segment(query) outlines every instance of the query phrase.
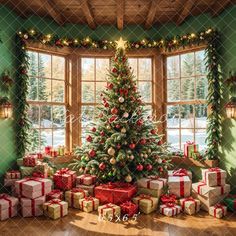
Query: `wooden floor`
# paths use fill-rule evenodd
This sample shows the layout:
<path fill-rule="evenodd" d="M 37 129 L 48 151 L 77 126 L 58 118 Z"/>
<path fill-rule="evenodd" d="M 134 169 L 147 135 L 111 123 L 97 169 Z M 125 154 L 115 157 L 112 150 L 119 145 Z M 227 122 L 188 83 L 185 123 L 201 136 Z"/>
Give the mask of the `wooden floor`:
<path fill-rule="evenodd" d="M 206 212 L 201 212 L 195 216 L 180 215 L 172 218 L 166 217 L 156 213 L 153 213 L 149 215 L 139 215 L 136 221 L 121 222 L 117 223 L 113 222 L 98 221 L 98 217 L 96 213 L 87 213 L 76 210 L 70 210 L 69 215 L 59 220 L 54 221 L 44 218 L 46 217 L 26 218 L 19 217 L 0 222 L 0 236 L 22 236 L 39 236 L 49 235 L 52 236 L 71 236 L 75 235 L 78 236 L 83 235 L 81 236 L 124 235 L 156 235 L 160 236 L 165 235 L 180 236 L 191 235 L 195 236 L 199 235 L 202 236 L 206 235 L 217 236 L 236 236 L 236 214 L 228 213 L 227 217 L 223 220 L 216 219 L 210 216 Z"/>

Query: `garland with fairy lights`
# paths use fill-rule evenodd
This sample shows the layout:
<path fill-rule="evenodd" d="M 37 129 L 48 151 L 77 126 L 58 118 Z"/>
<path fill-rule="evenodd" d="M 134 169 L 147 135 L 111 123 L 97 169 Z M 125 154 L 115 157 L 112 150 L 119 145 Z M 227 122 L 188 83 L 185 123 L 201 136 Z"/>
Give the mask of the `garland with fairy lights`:
<path fill-rule="evenodd" d="M 208 116 L 207 139 L 206 139 L 208 147 L 206 154 L 208 159 L 217 159 L 219 146 L 221 142 L 221 120 L 220 109 L 222 101 L 222 94 L 221 90 L 222 82 L 222 77 L 220 69 L 220 38 L 218 33 L 216 30 L 209 28 L 209 29 L 196 33 L 192 33 L 181 36 L 177 36 L 170 38 L 155 40 L 144 39 L 140 41 L 128 42 L 126 44 L 128 49 L 153 48 L 162 49 L 166 51 L 171 51 L 189 46 L 196 46 L 204 43 L 207 45 L 206 50 L 208 74 L 208 87 L 209 91 L 207 99 L 207 103 L 211 108 L 211 112 Z M 115 41 L 103 40 L 94 40 L 89 37 L 86 37 L 82 39 L 78 38 L 60 37 L 54 34 L 43 34 L 34 29 L 30 29 L 28 30 L 19 31 L 16 36 L 16 40 L 18 64 L 15 92 L 18 95 L 15 100 L 16 134 L 18 156 L 21 157 L 24 153 L 26 149 L 27 139 L 27 133 L 29 126 L 29 122 L 27 118 L 27 108 L 28 106 L 26 101 L 28 78 L 27 72 L 28 68 L 28 59 L 26 51 L 26 42 L 39 42 L 47 46 L 52 46 L 60 48 L 66 47 L 73 48 L 80 48 L 93 50 L 98 49 L 107 50 L 111 50 L 115 49 L 116 45 Z"/>

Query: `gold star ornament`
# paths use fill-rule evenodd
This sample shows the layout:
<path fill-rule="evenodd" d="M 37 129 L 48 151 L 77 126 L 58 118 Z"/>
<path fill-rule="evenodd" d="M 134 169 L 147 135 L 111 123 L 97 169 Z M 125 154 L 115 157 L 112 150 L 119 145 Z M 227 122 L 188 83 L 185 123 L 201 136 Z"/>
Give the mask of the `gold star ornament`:
<path fill-rule="evenodd" d="M 125 50 L 127 42 L 128 41 L 124 41 L 121 36 L 118 41 L 117 39 L 115 42 L 116 44 L 116 49 L 124 49 Z"/>

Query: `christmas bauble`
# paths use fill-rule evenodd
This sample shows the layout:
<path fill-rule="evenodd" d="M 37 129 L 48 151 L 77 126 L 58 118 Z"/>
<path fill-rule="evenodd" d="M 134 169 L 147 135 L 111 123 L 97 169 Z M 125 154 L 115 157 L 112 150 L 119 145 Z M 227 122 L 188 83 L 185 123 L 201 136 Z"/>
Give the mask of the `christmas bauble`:
<path fill-rule="evenodd" d="M 143 125 L 143 120 L 141 119 L 139 120 L 138 120 L 136 124 L 139 126 Z"/>
<path fill-rule="evenodd" d="M 112 177 L 113 176 L 112 172 L 109 172 L 108 175 L 108 177 Z"/>
<path fill-rule="evenodd" d="M 132 181 L 132 177 L 129 175 L 128 174 L 125 178 L 125 181 L 129 183 Z"/>
<path fill-rule="evenodd" d="M 89 151 L 89 155 L 90 157 L 94 157 L 96 154 L 95 150 L 93 149 Z"/>
<path fill-rule="evenodd" d="M 108 125 L 106 126 L 107 130 L 110 130 L 112 128 L 110 127 L 112 126 Z"/>
<path fill-rule="evenodd" d="M 162 159 L 160 158 L 158 158 L 157 161 L 160 165 L 162 163 Z"/>
<path fill-rule="evenodd" d="M 103 131 L 101 131 L 100 134 L 101 136 L 105 136 L 105 132 Z"/>
<path fill-rule="evenodd" d="M 120 124 L 117 124 L 116 127 L 118 129 L 120 129 Z"/>
<path fill-rule="evenodd" d="M 92 132 L 96 132 L 96 128 L 94 127 L 92 127 L 91 130 Z"/>
<path fill-rule="evenodd" d="M 118 101 L 121 103 L 125 102 L 124 101 L 124 98 L 123 97 L 119 97 Z"/>
<path fill-rule="evenodd" d="M 158 171 L 161 172 L 163 172 L 163 168 L 162 167 L 158 167 Z"/>
<path fill-rule="evenodd" d="M 153 151 L 150 149 L 148 149 L 148 153 L 151 153 Z"/>
<path fill-rule="evenodd" d="M 87 143 L 88 142 L 91 142 L 92 140 L 91 134 L 90 136 L 89 134 L 86 138 Z"/>
<path fill-rule="evenodd" d="M 124 118 L 128 118 L 129 117 L 129 113 L 127 112 L 126 111 L 123 115 Z"/>
<path fill-rule="evenodd" d="M 142 145 L 145 145 L 146 144 L 146 140 L 147 139 L 144 138 L 140 139 L 139 143 Z"/>
<path fill-rule="evenodd" d="M 150 132 L 152 133 L 150 134 L 154 134 L 152 135 L 156 134 L 156 130 L 154 129 L 153 128 Z"/>
<path fill-rule="evenodd" d="M 141 171 L 143 170 L 143 166 L 144 165 L 140 164 L 136 166 L 136 170 Z"/>
<path fill-rule="evenodd" d="M 106 108 L 109 107 L 109 103 L 105 102 L 104 105 Z"/>
<path fill-rule="evenodd" d="M 148 155 L 146 154 L 144 154 L 144 158 L 148 158 Z"/>
<path fill-rule="evenodd" d="M 118 149 L 122 148 L 121 147 L 120 143 L 119 145 L 118 143 L 116 147 L 118 148 L 116 149 Z"/>
<path fill-rule="evenodd" d="M 117 116 L 113 115 L 115 116 L 110 117 L 109 119 L 109 123 L 111 123 L 117 119 Z"/>
<path fill-rule="evenodd" d="M 131 143 L 129 146 L 130 149 L 133 149 L 137 146 L 133 143 Z"/>
<path fill-rule="evenodd" d="M 126 133 L 126 129 L 124 127 L 121 129 L 121 133 Z"/>
<path fill-rule="evenodd" d="M 148 171 L 152 170 L 153 166 L 151 164 L 147 164 L 146 167 L 146 168 Z"/>
<path fill-rule="evenodd" d="M 128 158 L 132 160 L 134 159 L 134 155 L 132 155 Z"/>
<path fill-rule="evenodd" d="M 111 109 L 111 113 L 115 115 L 118 113 L 118 109 L 114 107 L 114 108 Z"/>
<path fill-rule="evenodd" d="M 116 159 L 114 157 L 110 159 L 110 162 L 113 166 L 116 162 Z"/>
<path fill-rule="evenodd" d="M 104 169 L 105 171 L 106 166 L 103 162 L 99 164 L 99 169 L 103 171 Z"/>
<path fill-rule="evenodd" d="M 115 149 L 112 147 L 110 147 L 107 152 L 110 156 L 114 156 L 115 152 Z"/>
<path fill-rule="evenodd" d="M 83 173 L 84 171 L 85 170 L 81 167 L 79 170 L 79 173 Z"/>
<path fill-rule="evenodd" d="M 113 73 L 117 73 L 117 69 L 115 68 L 113 68 L 112 71 Z"/>

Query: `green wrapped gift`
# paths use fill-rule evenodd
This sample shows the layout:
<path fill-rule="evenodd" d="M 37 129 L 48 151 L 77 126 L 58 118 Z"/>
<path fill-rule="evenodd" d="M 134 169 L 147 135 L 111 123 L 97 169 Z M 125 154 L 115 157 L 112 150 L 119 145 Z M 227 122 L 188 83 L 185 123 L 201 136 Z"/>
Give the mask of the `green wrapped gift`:
<path fill-rule="evenodd" d="M 18 158 L 17 161 L 17 165 L 19 166 L 23 166 L 23 158 Z"/>
<path fill-rule="evenodd" d="M 27 176 L 31 176 L 34 171 L 34 167 L 30 167 L 20 166 L 20 170 L 22 178 L 23 178 Z"/>
<path fill-rule="evenodd" d="M 195 142 L 192 142 L 189 141 L 185 143 L 184 146 L 184 155 L 185 157 L 189 157 L 189 158 L 193 156 L 191 155 L 195 152 L 198 152 L 199 147 L 198 144 L 193 143 Z"/>
<path fill-rule="evenodd" d="M 224 200 L 225 205 L 227 206 L 228 210 L 232 211 L 236 211 L 236 195 L 228 195 Z"/>

